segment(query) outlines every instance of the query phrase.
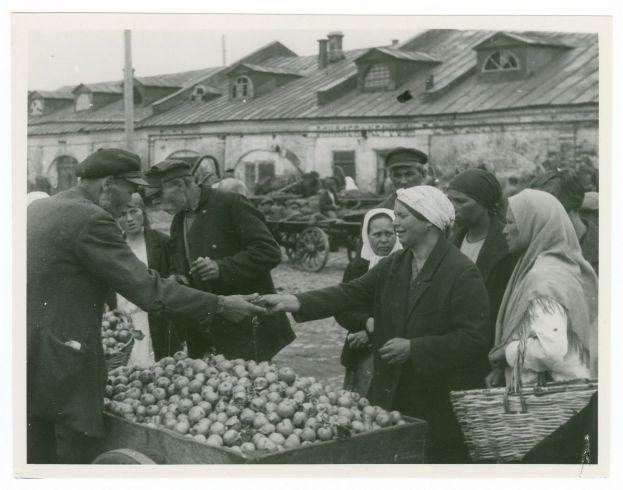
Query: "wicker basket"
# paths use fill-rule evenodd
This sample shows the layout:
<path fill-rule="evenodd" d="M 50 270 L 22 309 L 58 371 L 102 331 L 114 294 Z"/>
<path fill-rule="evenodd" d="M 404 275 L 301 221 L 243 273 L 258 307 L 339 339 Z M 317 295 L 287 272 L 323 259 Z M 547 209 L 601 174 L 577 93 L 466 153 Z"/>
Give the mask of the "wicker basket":
<path fill-rule="evenodd" d="M 128 342 L 122 346 L 122 348 L 117 352 L 106 358 L 106 362 L 107 370 L 110 371 L 118 367 L 127 365 L 135 340 L 133 335 Z"/>
<path fill-rule="evenodd" d="M 543 386 L 522 387 L 518 392 L 512 393 L 506 388 L 497 388 L 451 392 L 451 401 L 458 421 L 461 427 L 471 458 L 474 462 L 494 462 L 501 463 L 518 461 L 539 442 L 587 405 L 598 386 L 597 381 L 584 380 L 564 383 L 549 383 Z"/>

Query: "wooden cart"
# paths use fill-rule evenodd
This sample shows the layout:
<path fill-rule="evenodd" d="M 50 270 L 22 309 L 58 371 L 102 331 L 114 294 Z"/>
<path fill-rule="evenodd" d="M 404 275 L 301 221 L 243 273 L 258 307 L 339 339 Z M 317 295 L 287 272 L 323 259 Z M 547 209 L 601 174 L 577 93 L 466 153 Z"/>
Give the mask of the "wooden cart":
<path fill-rule="evenodd" d="M 362 225 L 358 222 L 351 222 L 340 220 L 324 219 L 311 224 L 309 220 L 289 220 L 275 221 L 267 220 L 268 227 L 279 244 L 283 247 L 290 261 L 304 270 L 311 272 L 318 272 L 324 268 L 328 260 L 330 251 L 341 247 L 345 248 L 349 260 L 353 259 L 357 251 Z"/>
<path fill-rule="evenodd" d="M 163 428 L 153 428 L 138 424 L 110 414 L 105 414 L 105 424 L 106 436 L 101 440 L 99 449 L 100 454 L 92 464 L 358 464 L 425 463 L 426 445 L 428 428 L 425 422 L 417 419 L 405 418 L 406 424 L 379 430 L 372 433 L 358 434 L 344 440 L 334 440 L 272 453 L 258 452 L 254 454 L 244 455 L 227 448 L 214 448 L 191 438 Z"/>

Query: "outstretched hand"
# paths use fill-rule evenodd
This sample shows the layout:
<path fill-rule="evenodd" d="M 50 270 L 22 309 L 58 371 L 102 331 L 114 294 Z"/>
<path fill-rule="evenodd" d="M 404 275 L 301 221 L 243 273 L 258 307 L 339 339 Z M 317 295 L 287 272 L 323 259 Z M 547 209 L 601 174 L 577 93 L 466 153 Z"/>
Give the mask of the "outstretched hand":
<path fill-rule="evenodd" d="M 241 295 L 223 296 L 223 308 L 221 315 L 227 320 L 234 323 L 237 323 L 251 316 L 266 314 L 266 310 L 265 308 L 254 303 L 258 301 L 259 295 L 256 293 L 248 295 Z"/>
<path fill-rule="evenodd" d="M 289 294 L 268 294 L 262 296 L 259 304 L 265 307 L 268 313 L 271 314 L 283 312 L 297 313 L 300 309 L 300 302 L 296 296 Z"/>

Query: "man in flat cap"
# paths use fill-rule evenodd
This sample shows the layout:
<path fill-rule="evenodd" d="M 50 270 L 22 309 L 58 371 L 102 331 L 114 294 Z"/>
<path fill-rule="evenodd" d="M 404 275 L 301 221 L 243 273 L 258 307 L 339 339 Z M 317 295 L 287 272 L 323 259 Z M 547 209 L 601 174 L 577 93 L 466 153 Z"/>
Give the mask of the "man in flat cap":
<path fill-rule="evenodd" d="M 179 285 L 173 279 L 163 279 L 139 260 L 127 245 L 115 220 L 125 209 L 131 195 L 143 181 L 140 175 L 140 160 L 137 155 L 120 149 L 102 149 L 87 157 L 77 168 L 78 184 L 71 189 L 29 204 L 27 215 L 27 463 L 88 463 L 94 459 L 94 439 L 104 435 L 102 410 L 107 372 L 101 337 L 101 324 L 105 298 L 111 288 L 147 312 L 175 318 L 209 319 L 216 314 L 233 321 L 265 311 L 247 302 L 243 296 L 221 297 Z"/>
<path fill-rule="evenodd" d="M 275 292 L 270 271 L 281 262 L 281 249 L 266 226 L 263 216 L 245 197 L 237 193 L 226 192 L 206 186 L 199 187 L 192 177 L 189 165 L 183 161 L 165 160 L 152 167 L 146 174 L 149 179 L 159 181 L 162 191 L 160 198 L 160 207 L 174 216 L 170 231 L 170 254 L 173 272 L 186 278 L 193 288 L 218 294 L 246 294 L 254 292 L 265 294 Z M 285 314 L 260 318 L 255 322 L 249 319 L 239 321 L 214 317 L 207 332 L 187 327 L 187 344 L 190 357 L 200 357 L 209 352 L 219 353 L 230 359 L 241 358 L 246 359 L 269 360 L 296 337 Z"/>
<path fill-rule="evenodd" d="M 407 188 L 419 185 L 423 183 L 426 173 L 422 166 L 428 162 L 428 158 L 426 154 L 420 150 L 400 147 L 394 149 L 387 154 L 385 158 L 385 165 L 394 188 L 392 192 L 378 207 L 382 208 L 393 209 L 396 198 L 396 190 Z"/>

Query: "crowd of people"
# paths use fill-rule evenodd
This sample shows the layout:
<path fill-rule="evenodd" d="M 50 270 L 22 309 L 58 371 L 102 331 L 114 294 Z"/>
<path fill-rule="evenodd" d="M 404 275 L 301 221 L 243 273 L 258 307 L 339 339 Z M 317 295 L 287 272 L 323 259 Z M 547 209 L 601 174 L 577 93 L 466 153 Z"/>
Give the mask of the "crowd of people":
<path fill-rule="evenodd" d="M 469 463 L 467 450 L 449 399 L 449 391 L 541 382 L 546 379 L 562 381 L 597 377 L 598 219 L 581 179 L 573 169 L 551 169 L 508 194 L 494 174 L 483 168 L 469 168 L 457 173 L 443 186 L 426 178 L 427 154 L 415 149 L 397 148 L 385 157 L 393 190 L 378 207 L 367 212 L 362 224 L 360 254 L 346 268 L 341 285 L 297 294 L 276 294 L 270 271 L 280 263 L 281 251 L 267 227 L 262 209 L 270 210 L 270 203 L 261 202 L 257 209 L 244 197 L 245 191 L 226 179 L 218 186 L 198 186 L 186 162 L 165 159 L 142 175 L 139 156 L 120 149 L 98 150 L 78 165 L 79 183 L 72 189 L 29 203 L 27 249 L 27 371 L 28 463 L 89 462 L 93 439 L 103 435 L 102 403 L 106 374 L 100 335 L 101 317 L 105 304 L 126 310 L 146 339 L 135 343 L 129 363 L 144 367 L 183 348 L 195 359 L 216 352 L 232 358 L 269 360 L 295 338 L 286 313 L 290 312 L 298 323 L 332 316 L 347 332 L 341 358 L 346 371 L 343 385 L 383 407 L 425 420 L 429 425 L 429 461 L 433 463 Z M 168 236 L 152 230 L 138 186 L 157 188 L 159 208 L 174 216 Z M 312 184 L 326 216 L 335 216 L 339 203 L 336 179 L 327 179 L 323 190 Z"/>

